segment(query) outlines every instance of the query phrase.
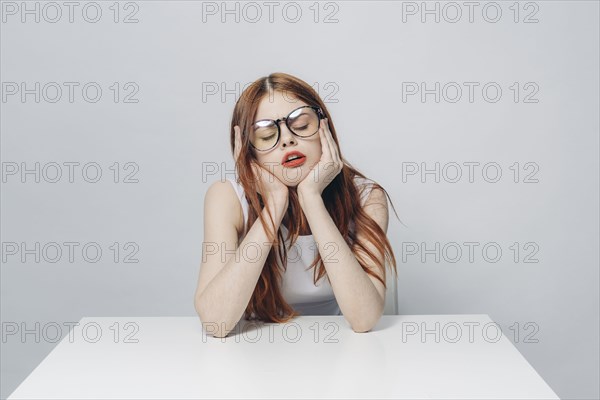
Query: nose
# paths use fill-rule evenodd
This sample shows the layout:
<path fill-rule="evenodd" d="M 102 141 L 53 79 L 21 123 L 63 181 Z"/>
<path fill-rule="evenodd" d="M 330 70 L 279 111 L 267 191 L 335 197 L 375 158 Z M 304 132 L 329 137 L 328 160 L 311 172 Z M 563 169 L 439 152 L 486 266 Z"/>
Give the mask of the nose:
<path fill-rule="evenodd" d="M 282 147 L 286 147 L 292 145 L 296 143 L 295 139 L 295 135 L 289 130 L 286 124 L 282 121 L 280 124 L 281 136 L 280 138 Z"/>

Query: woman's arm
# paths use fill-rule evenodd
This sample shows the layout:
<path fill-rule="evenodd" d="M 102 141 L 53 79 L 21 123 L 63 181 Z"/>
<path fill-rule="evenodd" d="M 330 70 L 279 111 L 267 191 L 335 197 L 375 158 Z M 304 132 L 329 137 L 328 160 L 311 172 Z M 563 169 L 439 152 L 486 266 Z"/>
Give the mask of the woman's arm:
<path fill-rule="evenodd" d="M 205 233 L 203 245 L 203 258 L 195 300 L 195 307 L 205 330 L 216 337 L 224 337 L 231 331 L 242 317 L 253 292 L 273 243 L 269 239 L 260 219 L 256 220 L 237 249 L 237 232 L 231 220 L 232 210 L 231 204 L 224 200 L 223 189 L 214 191 L 208 190 L 205 201 Z M 287 198 L 271 197 L 266 200 L 272 210 L 276 233 L 287 208 Z M 267 210 L 263 207 L 262 214 L 266 221 L 270 221 Z M 252 259 L 243 256 L 251 253 Z"/>
<path fill-rule="evenodd" d="M 318 245 L 321 256 L 341 311 L 348 321 L 355 332 L 365 332 L 371 329 L 378 321 L 383 313 L 385 302 L 385 288 L 379 281 L 365 272 L 359 263 L 339 231 L 326 208 L 320 194 L 299 195 L 300 202 L 310 226 L 314 239 Z M 381 190 L 377 189 L 372 191 L 364 206 L 365 211 L 387 232 L 388 214 L 386 199 Z M 385 280 L 385 274 L 374 268 L 371 269 Z M 376 247 L 367 244 L 370 250 L 377 254 Z M 381 261 L 384 261 L 381 254 Z"/>
<path fill-rule="evenodd" d="M 334 292 L 338 305 L 355 332 L 367 332 L 377 323 L 383 312 L 385 304 L 385 288 L 379 280 L 365 272 L 342 236 L 325 207 L 322 196 L 324 190 L 342 170 L 344 165 L 337 145 L 332 136 L 327 119 L 322 119 L 319 131 L 322 154 L 318 163 L 313 166 L 309 174 L 298 185 L 297 189 L 301 206 L 308 221 Z M 363 207 L 365 212 L 378 223 L 383 231 L 387 233 L 388 215 L 387 204 L 382 190 L 374 189 Z M 379 254 L 374 245 L 364 238 L 358 229 L 356 238 L 379 257 L 379 262 L 385 266 L 384 254 Z M 385 267 L 382 272 L 372 261 L 366 268 L 378 276 L 385 282 Z"/>

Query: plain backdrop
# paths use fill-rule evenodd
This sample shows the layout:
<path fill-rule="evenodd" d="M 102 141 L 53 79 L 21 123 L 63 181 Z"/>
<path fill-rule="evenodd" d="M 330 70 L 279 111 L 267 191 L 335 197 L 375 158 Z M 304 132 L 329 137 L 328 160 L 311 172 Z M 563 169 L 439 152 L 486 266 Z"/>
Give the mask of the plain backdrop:
<path fill-rule="evenodd" d="M 50 341 L 52 322 L 61 326 L 86 316 L 194 316 L 193 299 L 202 253 L 204 195 L 209 185 L 234 169 L 228 141 L 231 113 L 242 86 L 275 71 L 292 74 L 314 86 L 325 101 L 337 129 L 343 156 L 362 172 L 385 187 L 405 228 L 390 208 L 389 236 L 398 262 L 400 314 L 488 314 L 561 398 L 599 398 L 598 292 L 599 7 L 596 1 L 478 2 L 469 21 L 469 8 L 462 3 L 363 1 L 277 3 L 271 23 L 265 3 L 143 1 L 126 3 L 98 2 L 87 8 L 80 2 L 69 23 L 69 8 L 58 3 L 63 18 L 41 3 L 2 2 L 1 49 L 2 264 L 1 288 L 3 335 L 14 326 L 43 334 L 5 335 L 2 342 L 2 398 L 8 396 L 58 343 Z M 40 9 L 40 20 L 21 12 L 22 4 Z M 68 252 L 70 241 L 76 243 L 71 261 Z M 92 23 L 97 7 L 103 11 L 99 20 Z M 68 165 L 73 165 L 74 177 L 70 183 Z M 103 94 L 93 102 L 98 86 Z M 424 4 L 435 13 L 423 13 Z"/>

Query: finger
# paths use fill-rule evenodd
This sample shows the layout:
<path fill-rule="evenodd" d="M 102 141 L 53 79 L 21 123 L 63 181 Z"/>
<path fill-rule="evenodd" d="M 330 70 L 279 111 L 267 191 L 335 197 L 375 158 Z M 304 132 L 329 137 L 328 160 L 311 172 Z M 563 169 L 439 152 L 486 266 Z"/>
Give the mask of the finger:
<path fill-rule="evenodd" d="M 333 156 L 334 156 L 331 145 L 328 135 L 325 120 L 322 120 L 323 127 L 321 129 L 323 153 L 326 155 L 327 162 L 329 162 L 330 163 L 334 161 Z"/>
<path fill-rule="evenodd" d="M 237 160 L 239 157 L 240 152 L 241 148 L 241 138 L 239 126 L 235 125 L 234 128 L 235 137 L 234 152 L 235 161 L 237 162 Z"/>
<path fill-rule="evenodd" d="M 254 175 L 257 179 L 259 176 L 259 167 L 255 161 L 253 159 L 251 162 L 251 167 Z"/>
<path fill-rule="evenodd" d="M 325 130 L 326 136 L 330 145 L 330 149 L 332 156 L 332 160 L 337 163 L 340 161 L 339 154 L 336 142 L 333 139 L 328 123 L 328 119 L 326 119 L 325 122 Z"/>
<path fill-rule="evenodd" d="M 323 156 L 323 158 L 327 160 L 331 160 L 331 150 L 325 132 L 325 124 L 323 119 L 321 122 L 321 126 L 319 129 L 319 133 L 321 144 Z"/>
<path fill-rule="evenodd" d="M 260 177 L 260 173 L 259 168 L 260 168 L 254 160 L 252 160 L 250 166 L 251 164 L 251 168 L 254 181 L 253 182 L 258 193 L 259 192 L 260 194 L 259 183 Z"/>
<path fill-rule="evenodd" d="M 326 125 L 328 134 L 335 159 L 337 164 L 340 169 L 343 167 L 343 163 L 341 159 L 340 153 L 338 145 L 334 139 L 329 128 L 328 119 Z"/>

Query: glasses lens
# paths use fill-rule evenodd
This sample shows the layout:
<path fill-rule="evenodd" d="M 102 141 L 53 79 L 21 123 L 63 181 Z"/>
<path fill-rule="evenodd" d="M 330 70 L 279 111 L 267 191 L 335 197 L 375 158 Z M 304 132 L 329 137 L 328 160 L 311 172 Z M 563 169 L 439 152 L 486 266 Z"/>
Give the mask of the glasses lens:
<path fill-rule="evenodd" d="M 311 136 L 317 132 L 319 127 L 319 119 L 317 113 L 314 109 L 308 107 L 304 107 L 295 111 L 289 116 L 288 121 L 288 125 L 294 134 L 303 137 Z"/>
<path fill-rule="evenodd" d="M 254 124 L 250 134 L 250 140 L 253 146 L 259 150 L 267 150 L 273 147 L 277 140 L 277 128 L 272 121 L 259 121 Z"/>

